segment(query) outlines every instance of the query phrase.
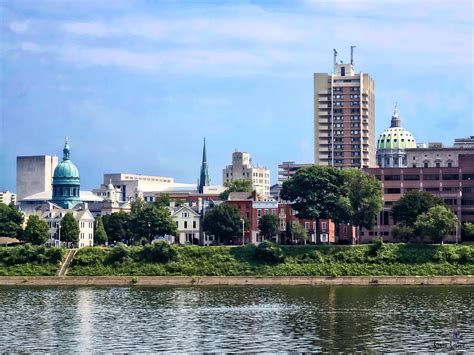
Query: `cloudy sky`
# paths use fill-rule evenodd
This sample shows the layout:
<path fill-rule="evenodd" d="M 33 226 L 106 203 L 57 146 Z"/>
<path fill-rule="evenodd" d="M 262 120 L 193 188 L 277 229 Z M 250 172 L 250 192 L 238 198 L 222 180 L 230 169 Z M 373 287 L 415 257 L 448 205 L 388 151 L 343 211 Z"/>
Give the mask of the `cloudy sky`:
<path fill-rule="evenodd" d="M 232 152 L 236 149 L 250 152 L 254 161 L 271 169 L 273 182 L 277 177 L 277 164 L 282 161 L 312 162 L 313 156 L 313 73 L 332 71 L 332 48 L 338 49 L 341 59 L 349 61 L 350 45 L 355 45 L 355 70 L 370 73 L 376 84 L 376 134 L 388 126 L 394 102 L 398 102 L 403 125 L 411 131 L 418 142 L 437 141 L 450 145 L 455 137 L 474 135 L 474 40 L 473 1 L 415 1 L 411 0 L 357 1 L 225 1 L 198 0 L 190 1 L 54 0 L 0 0 L 1 51 L 0 92 L 0 190 L 15 190 L 15 160 L 18 155 L 62 154 L 63 137 L 69 135 L 72 159 L 80 169 L 83 189 L 98 187 L 105 172 L 131 172 L 175 177 L 176 181 L 194 183 L 199 173 L 203 137 L 207 138 L 211 183 L 221 183 L 221 169 L 230 162 Z"/>

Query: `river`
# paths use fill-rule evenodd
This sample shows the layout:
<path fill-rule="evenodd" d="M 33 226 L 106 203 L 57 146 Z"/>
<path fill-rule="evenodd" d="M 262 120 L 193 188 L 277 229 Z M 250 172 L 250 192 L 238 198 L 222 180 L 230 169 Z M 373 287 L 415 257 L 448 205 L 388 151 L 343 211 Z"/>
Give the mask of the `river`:
<path fill-rule="evenodd" d="M 353 286 L 320 287 L 302 286 L 272 287 L 0 287 L 0 352 L 252 352 L 379 351 L 447 351 L 454 333 L 458 340 L 456 350 L 474 350 L 474 286 L 419 286 L 415 287 Z"/>

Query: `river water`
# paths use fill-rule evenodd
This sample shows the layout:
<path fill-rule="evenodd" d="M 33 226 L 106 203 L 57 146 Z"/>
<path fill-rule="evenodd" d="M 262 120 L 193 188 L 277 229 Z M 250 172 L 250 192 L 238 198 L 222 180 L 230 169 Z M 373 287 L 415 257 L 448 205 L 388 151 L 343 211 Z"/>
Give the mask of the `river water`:
<path fill-rule="evenodd" d="M 409 287 L 358 286 L 346 287 L 285 286 L 281 287 L 33 287 L 0 287 L 0 352 L 241 352 L 364 351 L 446 351 L 456 343 L 451 339 L 456 330 L 462 339 L 456 345 L 458 350 L 474 350 L 474 286 L 431 287 L 427 286 Z"/>

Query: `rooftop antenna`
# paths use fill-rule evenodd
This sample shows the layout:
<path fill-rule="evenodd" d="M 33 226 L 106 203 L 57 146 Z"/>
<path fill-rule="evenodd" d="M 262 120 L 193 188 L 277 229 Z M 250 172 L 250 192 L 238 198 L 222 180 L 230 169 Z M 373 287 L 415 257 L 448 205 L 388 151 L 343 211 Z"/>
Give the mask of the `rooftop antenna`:
<path fill-rule="evenodd" d="M 351 52 L 351 62 L 350 62 L 352 66 L 354 64 L 353 61 L 354 48 L 356 48 L 356 46 L 350 46 Z"/>
<path fill-rule="evenodd" d="M 333 49 L 334 57 L 334 67 L 336 67 L 337 61 L 337 55 L 338 53 L 336 49 Z"/>

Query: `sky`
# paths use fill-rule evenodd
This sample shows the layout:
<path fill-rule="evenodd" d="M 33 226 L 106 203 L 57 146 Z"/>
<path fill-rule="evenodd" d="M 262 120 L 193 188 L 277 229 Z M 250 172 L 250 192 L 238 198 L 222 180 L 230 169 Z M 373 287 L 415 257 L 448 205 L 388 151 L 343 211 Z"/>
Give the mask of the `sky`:
<path fill-rule="evenodd" d="M 354 59 L 356 72 L 367 72 L 375 81 L 376 135 L 389 126 L 394 103 L 398 103 L 403 126 L 411 131 L 418 142 L 438 141 L 450 146 L 455 138 L 474 135 L 474 2 L 469 0 L 447 1 L 386 0 L 382 1 L 316 0 L 267 1 L 77 0 L 0 0 L 0 190 L 15 191 L 16 155 L 61 155 L 65 136 L 69 137 L 71 159 L 80 169 L 82 190 L 96 188 L 103 182 L 103 173 L 124 172 L 174 177 L 176 182 L 195 183 L 199 175 L 203 140 L 206 136 L 209 171 L 212 184 L 222 184 L 222 169 L 231 162 L 231 153 L 236 150 L 250 152 L 253 162 L 271 169 L 272 183 L 277 181 L 277 166 L 281 161 L 313 162 L 313 72 L 332 72 L 333 47 L 344 62 L 350 61 L 350 46 L 355 45 Z"/>

